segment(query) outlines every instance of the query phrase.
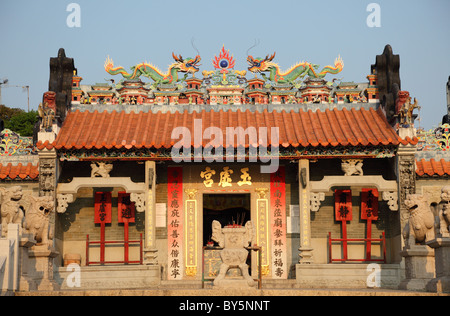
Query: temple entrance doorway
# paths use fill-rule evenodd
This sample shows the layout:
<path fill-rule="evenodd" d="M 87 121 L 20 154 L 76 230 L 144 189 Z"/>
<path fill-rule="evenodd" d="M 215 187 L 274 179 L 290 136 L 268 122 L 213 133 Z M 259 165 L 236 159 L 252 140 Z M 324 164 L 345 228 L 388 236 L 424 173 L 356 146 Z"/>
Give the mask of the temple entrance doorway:
<path fill-rule="evenodd" d="M 230 225 L 239 225 L 244 226 L 251 218 L 251 194 L 203 194 L 203 245 L 206 246 L 208 242 L 211 242 L 212 230 L 212 222 L 215 220 L 220 222 L 223 227 Z M 216 242 L 215 246 L 218 246 Z"/>

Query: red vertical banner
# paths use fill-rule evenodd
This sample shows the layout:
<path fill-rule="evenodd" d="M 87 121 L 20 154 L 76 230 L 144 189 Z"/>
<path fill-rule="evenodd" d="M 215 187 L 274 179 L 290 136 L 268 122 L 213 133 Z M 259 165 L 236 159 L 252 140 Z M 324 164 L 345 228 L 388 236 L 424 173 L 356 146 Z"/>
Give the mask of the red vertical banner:
<path fill-rule="evenodd" d="M 352 195 L 351 190 L 336 190 L 335 193 L 335 217 L 336 221 L 340 221 L 344 222 L 353 220 L 352 219 Z"/>
<path fill-rule="evenodd" d="M 288 270 L 289 268 L 287 264 L 286 241 L 286 195 L 285 172 L 285 167 L 280 166 L 277 172 L 271 174 L 270 185 L 271 224 L 272 256 L 272 277 L 276 279 L 287 279 Z"/>
<path fill-rule="evenodd" d="M 335 217 L 336 221 L 340 221 L 342 222 L 343 256 L 343 260 L 345 261 L 348 259 L 347 222 L 352 220 L 352 194 L 351 190 L 335 190 Z"/>
<path fill-rule="evenodd" d="M 112 195 L 111 192 L 95 192 L 95 203 L 94 212 L 95 210 L 94 218 L 95 224 L 101 224 L 100 251 L 100 263 L 104 265 L 105 259 L 105 245 L 106 247 L 105 241 L 106 237 L 105 236 L 105 225 L 111 223 L 112 219 L 112 210 L 111 199 Z"/>
<path fill-rule="evenodd" d="M 167 213 L 168 223 L 168 280 L 181 280 L 183 277 L 183 251 L 182 247 L 183 243 L 183 167 L 168 167 L 168 204 L 167 208 L 168 214 Z"/>
<path fill-rule="evenodd" d="M 110 224 L 112 219 L 111 212 L 112 208 L 111 201 L 111 192 L 96 192 L 95 195 L 95 224 Z"/>
<path fill-rule="evenodd" d="M 377 189 L 363 189 L 361 195 L 361 202 L 362 200 L 361 209 L 361 219 L 364 220 L 369 220 L 374 221 L 378 220 L 378 201 L 379 193 Z"/>
<path fill-rule="evenodd" d="M 366 260 L 369 261 L 371 260 L 372 238 L 372 221 L 378 221 L 378 201 L 379 193 L 377 189 L 363 189 L 361 195 L 361 220 L 367 220 L 366 245 Z"/>
<path fill-rule="evenodd" d="M 124 224 L 124 261 L 127 265 L 129 261 L 129 223 L 135 223 L 135 203 L 130 201 L 130 195 L 125 192 L 118 192 L 118 222 Z"/>
<path fill-rule="evenodd" d="M 130 194 L 129 194 L 125 192 L 119 192 L 118 195 L 118 222 L 121 223 L 127 222 L 130 223 L 135 223 L 135 203 L 130 201 Z"/>

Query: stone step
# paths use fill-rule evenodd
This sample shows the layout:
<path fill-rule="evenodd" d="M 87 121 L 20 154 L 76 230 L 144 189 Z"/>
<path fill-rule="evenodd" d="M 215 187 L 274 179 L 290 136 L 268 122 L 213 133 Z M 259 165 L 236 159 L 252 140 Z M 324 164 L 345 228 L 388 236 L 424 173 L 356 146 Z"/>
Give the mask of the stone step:
<path fill-rule="evenodd" d="M 279 296 L 369 296 L 450 296 L 450 294 L 443 294 L 423 292 L 377 289 L 363 289 L 359 290 L 341 289 L 261 289 L 263 290 L 249 289 L 245 290 L 235 289 L 230 290 L 224 289 L 147 289 L 140 290 L 126 289 L 120 290 L 110 290 L 74 291 L 32 292 L 17 292 L 14 296 L 146 296 L 150 297 L 157 296 L 180 296 L 201 297 L 224 296 L 222 297 L 235 296 L 245 297 L 256 296 L 272 297 Z"/>

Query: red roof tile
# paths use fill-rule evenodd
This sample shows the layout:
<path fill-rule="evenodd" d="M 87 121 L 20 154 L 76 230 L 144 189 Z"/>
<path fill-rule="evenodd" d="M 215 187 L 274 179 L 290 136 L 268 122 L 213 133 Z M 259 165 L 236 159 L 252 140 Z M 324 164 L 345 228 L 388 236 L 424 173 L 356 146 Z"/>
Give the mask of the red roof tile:
<path fill-rule="evenodd" d="M 192 139 L 190 144 L 194 147 L 194 119 L 201 119 L 203 131 L 207 128 L 212 126 L 220 128 L 225 136 L 226 127 L 241 127 L 245 130 L 249 127 L 255 127 L 258 132 L 260 127 L 267 127 L 268 133 L 268 141 L 270 142 L 270 127 L 279 127 L 279 144 L 283 147 L 294 147 L 321 146 L 325 147 L 348 146 L 370 146 L 408 144 L 416 144 L 419 139 L 401 139 L 388 123 L 383 113 L 379 110 L 334 109 L 322 112 L 302 111 L 263 112 L 237 111 L 198 112 L 152 113 L 99 112 L 73 112 L 68 115 L 54 143 L 40 142 L 36 145 L 40 149 L 50 149 L 54 147 L 58 149 L 92 149 L 171 148 L 180 139 L 171 139 L 172 130 L 177 127 L 186 127 L 191 131 Z M 202 145 L 206 146 L 211 139 L 204 139 Z"/>
<path fill-rule="evenodd" d="M 439 176 L 450 176 L 450 161 L 444 161 L 446 160 L 442 159 L 439 161 L 435 161 L 434 159 L 428 160 L 423 159 L 419 161 L 416 161 L 416 174 L 421 177 L 432 176 L 438 175 Z"/>
<path fill-rule="evenodd" d="M 0 164 L 0 180 L 34 180 L 38 178 L 39 172 L 38 165 L 33 165 L 31 162 L 26 165 L 22 165 L 20 162 L 17 166 L 14 166 L 10 163 L 6 165 Z"/>

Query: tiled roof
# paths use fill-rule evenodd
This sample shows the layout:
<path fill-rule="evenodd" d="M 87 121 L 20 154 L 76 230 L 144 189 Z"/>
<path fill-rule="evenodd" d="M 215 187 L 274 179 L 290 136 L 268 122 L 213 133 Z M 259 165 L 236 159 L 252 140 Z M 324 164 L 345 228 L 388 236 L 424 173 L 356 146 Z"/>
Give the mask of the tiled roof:
<path fill-rule="evenodd" d="M 416 161 L 416 174 L 421 177 L 432 176 L 450 176 L 450 161 L 445 161 L 447 160 L 442 159 L 439 161 L 435 161 L 435 159 L 427 160 L 423 159 L 419 161 Z"/>
<path fill-rule="evenodd" d="M 0 180 L 33 180 L 37 179 L 39 175 L 39 171 L 38 166 L 31 163 L 26 164 L 28 165 L 23 165 L 20 163 L 14 167 L 11 163 L 4 165 L 0 163 Z"/>
<path fill-rule="evenodd" d="M 244 129 L 255 127 L 258 132 L 260 127 L 267 127 L 269 135 L 272 127 L 279 127 L 279 144 L 283 147 L 302 147 L 371 146 L 409 144 L 416 144 L 419 139 L 401 139 L 389 124 L 381 110 L 365 109 L 311 111 L 269 112 L 265 110 L 261 112 L 241 111 L 214 111 L 162 113 L 143 112 L 137 113 L 115 112 L 82 112 L 78 110 L 68 115 L 54 143 L 40 142 L 36 145 L 41 150 L 45 148 L 68 149 L 112 149 L 171 148 L 179 139 L 171 139 L 172 130 L 176 127 L 186 126 L 191 132 L 192 140 L 194 146 L 194 119 L 202 119 L 203 132 L 207 128 L 212 126 L 220 128 L 225 136 L 226 127 L 240 127 Z M 210 139 L 204 139 L 203 146 L 209 143 Z M 270 135 L 267 138 L 270 143 Z"/>

